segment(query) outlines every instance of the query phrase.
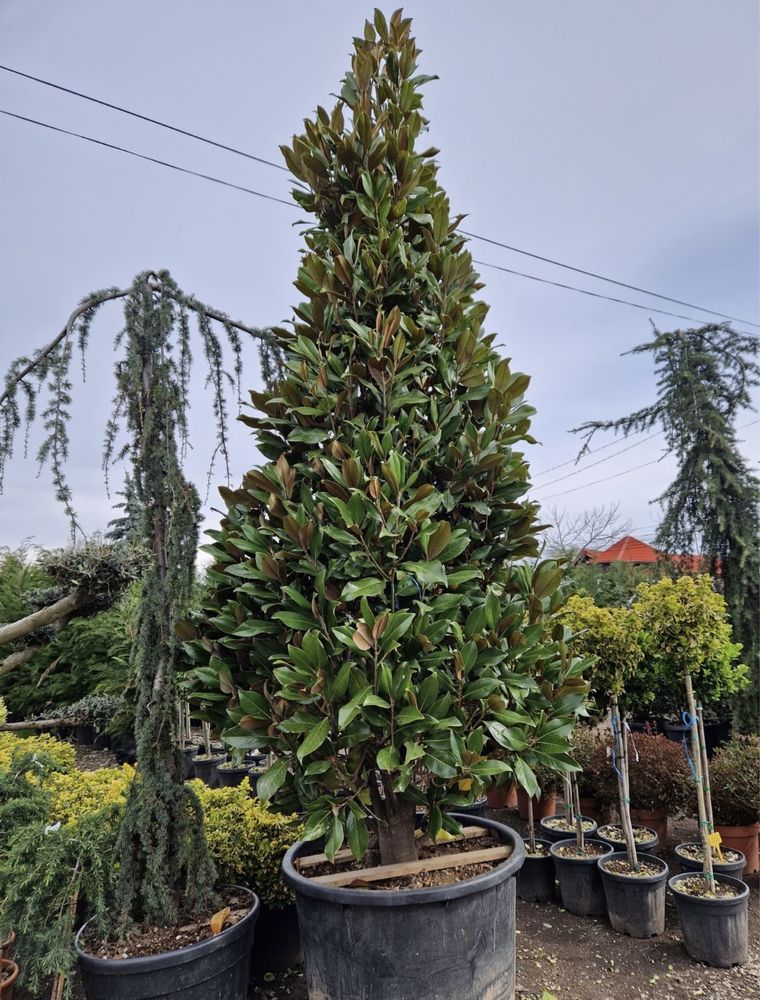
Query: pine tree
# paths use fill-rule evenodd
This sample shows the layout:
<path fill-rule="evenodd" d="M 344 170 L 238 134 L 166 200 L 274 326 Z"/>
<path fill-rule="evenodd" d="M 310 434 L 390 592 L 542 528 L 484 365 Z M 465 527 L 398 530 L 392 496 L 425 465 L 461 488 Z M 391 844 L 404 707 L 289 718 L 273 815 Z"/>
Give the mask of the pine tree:
<path fill-rule="evenodd" d="M 629 354 L 652 354 L 657 380 L 657 397 L 652 403 L 627 416 L 613 420 L 587 422 L 575 430 L 585 434 L 585 449 L 596 430 L 612 430 L 626 435 L 662 426 L 667 449 L 679 463 L 676 478 L 658 499 L 663 506 L 663 516 L 654 543 L 660 551 L 677 554 L 700 553 L 726 599 L 736 640 L 743 644 L 743 658 L 750 670 L 751 685 L 738 700 L 735 720 L 743 729 L 756 730 L 760 725 L 760 623 L 757 612 L 760 601 L 760 483 L 741 454 L 735 425 L 739 414 L 752 406 L 752 391 L 760 382 L 760 368 L 756 360 L 759 342 L 756 337 L 733 331 L 728 324 L 709 324 L 698 329 L 662 333 L 656 330 L 653 339 L 634 348 Z"/>

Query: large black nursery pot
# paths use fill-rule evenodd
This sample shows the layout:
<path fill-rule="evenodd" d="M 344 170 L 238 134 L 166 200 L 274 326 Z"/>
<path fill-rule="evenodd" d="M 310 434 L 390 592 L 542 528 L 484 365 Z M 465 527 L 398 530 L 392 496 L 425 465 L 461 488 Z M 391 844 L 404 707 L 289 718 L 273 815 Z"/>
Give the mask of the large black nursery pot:
<path fill-rule="evenodd" d="M 516 891 L 518 898 L 530 902 L 551 902 L 555 896 L 555 873 L 554 862 L 550 852 L 551 842 L 537 838 L 535 843 L 546 849 L 546 855 L 529 855 L 528 850 L 528 842 L 524 841 L 525 856 L 524 863 L 518 873 L 516 883 Z"/>
<path fill-rule="evenodd" d="M 627 861 L 627 851 L 613 853 L 597 861 L 604 888 L 610 922 L 615 931 L 637 938 L 645 938 L 663 934 L 665 925 L 665 901 L 669 871 L 667 863 L 655 856 L 637 852 L 638 860 L 658 868 L 657 874 L 642 876 L 629 876 L 607 870 L 605 865 L 612 861 Z"/>
<path fill-rule="evenodd" d="M 197 755 L 194 759 L 195 776 L 210 787 L 218 787 L 218 765 L 227 760 L 227 754 L 213 754 L 209 758 L 205 755 Z"/>
<path fill-rule="evenodd" d="M 739 895 L 729 898 L 709 898 L 688 895 L 678 890 L 679 882 L 694 877 L 694 873 L 683 873 L 670 877 L 668 884 L 673 893 L 677 908 L 686 951 L 694 959 L 715 967 L 725 968 L 746 963 L 748 956 L 748 911 L 749 887 L 738 879 L 719 874 L 714 876 L 715 882 L 728 885 L 738 891 Z"/>
<path fill-rule="evenodd" d="M 740 880 L 746 863 L 746 858 L 743 853 L 731 847 L 730 850 L 740 856 L 735 860 L 722 862 L 713 857 L 713 870 L 717 873 L 734 877 Z M 687 856 L 682 853 L 682 848 L 692 847 L 701 849 L 702 845 L 698 842 L 691 842 L 678 845 L 675 849 L 676 858 L 680 867 L 683 872 L 703 872 L 703 862 Z"/>
<path fill-rule="evenodd" d="M 86 954 L 79 945 L 86 925 L 80 929 L 75 940 L 79 968 L 87 1000 L 247 1000 L 250 959 L 255 927 L 260 907 L 258 897 L 248 889 L 235 886 L 234 891 L 251 900 L 252 907 L 249 913 L 236 924 L 199 943 L 172 951 L 150 956 L 122 959 L 105 959 Z"/>
<path fill-rule="evenodd" d="M 89 746 L 94 744 L 96 734 L 94 725 L 90 723 L 77 723 L 74 727 L 74 738 L 77 745 L 84 746 Z"/>
<path fill-rule="evenodd" d="M 182 755 L 183 779 L 189 779 L 195 777 L 195 771 L 194 760 L 199 751 L 199 746 L 194 745 L 185 745 L 181 750 Z"/>
<path fill-rule="evenodd" d="M 618 852 L 625 850 L 625 839 L 621 831 L 619 835 L 614 835 L 613 832 L 607 832 L 612 824 L 605 824 L 595 832 L 595 837 L 603 842 L 611 845 L 614 851 Z M 646 840 L 636 840 L 636 846 L 637 852 L 648 853 L 655 851 L 659 845 L 659 836 L 655 830 L 646 827 L 644 828 L 649 835 Z M 641 827 L 633 827 L 636 829 L 642 829 Z"/>
<path fill-rule="evenodd" d="M 255 941 L 251 957 L 251 972 L 257 974 L 269 972 L 280 972 L 301 965 L 303 961 L 303 953 L 296 906 L 294 903 L 282 908 L 270 908 L 262 903 L 256 930 Z"/>
<path fill-rule="evenodd" d="M 563 907 L 570 912 L 582 916 L 601 916 L 607 914 L 607 906 L 605 892 L 597 862 L 600 857 L 608 857 L 613 851 L 611 846 L 600 841 L 586 839 L 585 843 L 605 848 L 602 855 L 596 854 L 585 857 L 565 857 L 557 853 L 557 849 L 564 846 L 575 846 L 576 842 L 575 837 L 551 844 L 550 851 L 553 858 Z"/>
<path fill-rule="evenodd" d="M 566 817 L 564 813 L 540 819 L 540 825 L 541 837 L 550 843 L 556 843 L 567 839 L 575 835 L 574 828 L 571 832 L 565 829 L 555 829 L 550 825 L 551 821 L 561 820 L 564 821 Z M 597 829 L 597 823 L 590 817 L 582 815 L 581 820 L 584 824 L 592 824 L 586 829 L 584 825 L 584 835 L 586 838 L 595 836 Z"/>
<path fill-rule="evenodd" d="M 523 840 L 515 831 L 496 821 L 455 812 L 451 814 L 462 823 L 492 830 L 512 852 L 503 864 L 482 875 L 464 881 L 430 888 L 390 890 L 364 890 L 321 885 L 298 874 L 294 861 L 317 850 L 315 843 L 297 842 L 283 859 L 283 878 L 295 892 L 303 946 L 309 1000 L 441 1000 L 445 996 L 461 1000 L 512 1000 L 515 988 L 515 877 L 524 860 Z"/>

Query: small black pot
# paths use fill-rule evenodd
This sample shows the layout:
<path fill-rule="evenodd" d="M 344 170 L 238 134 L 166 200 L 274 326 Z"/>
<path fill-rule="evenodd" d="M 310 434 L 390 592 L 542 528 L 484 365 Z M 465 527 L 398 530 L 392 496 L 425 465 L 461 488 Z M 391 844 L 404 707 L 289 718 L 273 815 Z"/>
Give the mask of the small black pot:
<path fill-rule="evenodd" d="M 485 817 L 487 805 L 487 796 L 485 794 L 469 805 L 463 806 L 456 806 L 446 811 L 448 812 L 454 812 L 468 816 L 481 817 Z"/>
<path fill-rule="evenodd" d="M 195 777 L 194 759 L 199 751 L 198 745 L 187 745 L 181 749 L 183 760 L 183 778 L 187 780 Z"/>
<path fill-rule="evenodd" d="M 705 743 L 707 755 L 711 759 L 715 750 L 722 744 L 730 739 L 731 735 L 732 725 L 730 720 L 720 720 L 722 721 L 704 722 Z"/>
<path fill-rule="evenodd" d="M 93 744 L 95 740 L 95 729 L 93 725 L 88 723 L 76 724 L 74 727 L 74 738 L 77 745 L 84 746 L 89 746 Z"/>
<path fill-rule="evenodd" d="M 627 852 L 616 852 L 597 861 L 606 897 L 608 914 L 613 930 L 637 938 L 645 938 L 662 934 L 665 926 L 665 913 L 666 883 L 669 873 L 668 864 L 655 856 L 637 853 L 638 860 L 659 867 L 657 875 L 631 877 L 608 871 L 604 865 L 611 860 L 627 860 Z"/>
<path fill-rule="evenodd" d="M 133 736 L 124 734 L 114 738 L 112 745 L 114 754 L 119 764 L 128 763 L 133 765 L 136 761 L 136 744 Z"/>
<path fill-rule="evenodd" d="M 254 767 L 248 769 L 247 774 L 249 779 L 251 791 L 251 797 L 257 797 L 257 785 L 259 780 L 266 771 Z"/>
<path fill-rule="evenodd" d="M 607 914 L 607 903 L 601 876 L 597 862 L 600 857 L 608 857 L 612 852 L 611 846 L 595 839 L 587 842 L 603 846 L 605 850 L 603 855 L 596 855 L 586 858 L 566 858 L 556 853 L 558 848 L 565 845 L 575 846 L 575 837 L 551 844 L 550 851 L 553 858 L 563 907 L 570 912 L 582 916 L 601 916 Z"/>
<path fill-rule="evenodd" d="M 677 890 L 678 882 L 694 876 L 692 872 L 671 876 L 668 883 L 675 899 L 686 950 L 692 958 L 718 968 L 728 968 L 735 964 L 744 965 L 748 957 L 748 910 L 749 888 L 744 882 L 729 876 L 716 875 L 714 881 L 729 885 L 740 892 L 738 896 L 727 899 L 689 896 Z"/>
<path fill-rule="evenodd" d="M 256 936 L 251 958 L 251 971 L 256 974 L 284 971 L 303 964 L 303 954 L 296 905 L 294 903 L 284 908 L 270 909 L 262 903 L 256 930 Z"/>
<path fill-rule="evenodd" d="M 745 855 L 739 851 L 735 851 L 740 855 L 740 859 L 732 862 L 724 861 L 723 863 L 713 858 L 713 870 L 717 873 L 734 877 L 740 879 L 746 863 Z M 702 872 L 703 868 L 702 862 L 683 855 L 680 851 L 682 847 L 701 847 L 701 843 L 692 842 L 679 845 L 674 849 L 678 863 L 683 872 Z M 732 852 L 737 850 L 731 847 Z"/>
<path fill-rule="evenodd" d="M 544 818 L 540 820 L 540 829 L 542 838 L 550 843 L 556 843 L 567 839 L 574 836 L 574 832 L 569 832 L 565 830 L 556 830 L 547 825 L 548 822 L 555 819 L 565 819 L 564 814 L 557 814 L 553 816 Z M 593 823 L 593 826 L 589 829 L 584 831 L 584 837 L 595 837 L 597 829 L 597 823 L 589 817 L 583 815 L 581 818 L 583 822 Z"/>
<path fill-rule="evenodd" d="M 244 779 L 248 776 L 249 766 L 228 767 L 224 767 L 217 764 L 217 783 L 216 787 L 234 787 L 240 785 Z"/>
<path fill-rule="evenodd" d="M 641 841 L 636 841 L 636 846 L 637 852 L 647 853 L 655 850 L 659 844 L 659 836 L 653 829 L 644 827 L 650 835 L 648 839 Z M 604 833 L 607 824 L 596 830 L 595 836 L 603 842 L 611 845 L 616 852 L 624 851 L 626 847 L 624 839 L 617 839 Z M 634 829 L 643 829 L 641 828 L 634 825 Z"/>
<path fill-rule="evenodd" d="M 248 767 L 253 767 L 264 768 L 267 764 L 268 754 L 257 752 L 250 752 L 245 754 L 245 760 Z"/>
<path fill-rule="evenodd" d="M 208 758 L 200 759 L 196 756 L 194 760 L 195 776 L 209 786 L 213 788 L 218 787 L 218 765 L 227 759 L 227 754 L 219 754 Z"/>
<path fill-rule="evenodd" d="M 663 725 L 663 731 L 667 738 L 674 742 L 681 742 L 689 731 L 689 727 L 682 723 L 667 721 Z"/>
<path fill-rule="evenodd" d="M 173 951 L 150 956 L 122 959 L 105 959 L 89 955 L 81 950 L 79 942 L 86 925 L 80 929 L 75 940 L 79 968 L 87 1000 L 156 1000 L 160 998 L 180 998 L 188 1000 L 245 1000 L 248 994 L 249 965 L 255 927 L 259 912 L 259 899 L 250 890 L 235 886 L 235 890 L 252 898 L 252 910 L 235 925 L 204 941 Z"/>
<path fill-rule="evenodd" d="M 112 739 L 110 734 L 106 732 L 99 732 L 96 736 L 94 742 L 95 749 L 106 750 L 111 749 L 112 743 Z"/>
<path fill-rule="evenodd" d="M 554 861 L 550 853 L 545 856 L 529 856 L 528 851 L 528 840 L 524 842 L 525 852 L 525 858 L 523 866 L 518 873 L 516 883 L 516 891 L 518 898 L 530 902 L 549 902 L 553 900 L 556 894 Z M 548 850 L 551 846 L 550 842 L 536 838 L 536 844 L 540 844 Z"/>

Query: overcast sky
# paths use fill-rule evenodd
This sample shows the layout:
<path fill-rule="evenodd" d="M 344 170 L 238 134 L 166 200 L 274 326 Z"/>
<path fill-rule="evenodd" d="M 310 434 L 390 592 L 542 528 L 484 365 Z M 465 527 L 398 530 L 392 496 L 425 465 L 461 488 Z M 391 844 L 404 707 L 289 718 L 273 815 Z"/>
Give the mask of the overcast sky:
<path fill-rule="evenodd" d="M 407 4 L 422 51 L 422 71 L 441 77 L 427 86 L 425 107 L 453 211 L 469 213 L 465 227 L 483 236 L 759 323 L 758 3 L 754 0 L 641 0 L 627 4 L 598 0 L 414 1 Z M 254 326 L 284 321 L 299 297 L 293 286 L 300 247 L 294 212 L 285 207 L 0 116 L 0 367 L 52 337 L 84 294 L 105 286 L 126 285 L 140 269 L 168 267 L 182 288 Z M 318 104 L 330 106 L 370 3 L 275 0 L 131 0 L 130 4 L 85 0 L 0 0 L 0 62 L 280 162 L 279 148 Z M 491 326 L 516 368 L 531 374 L 530 400 L 538 409 L 531 463 L 537 474 L 572 457 L 577 443 L 567 430 L 586 419 L 618 416 L 651 400 L 654 391 L 649 359 L 619 356 L 650 333 L 649 316 L 665 330 L 683 322 L 483 268 Z M 289 175 L 1 72 L 0 107 L 127 147 L 278 196 L 288 197 Z M 87 384 L 75 384 L 70 477 L 83 526 L 94 531 L 112 516 L 100 469 L 102 434 L 111 393 L 112 337 L 122 320 L 119 305 L 106 306 L 94 329 Z M 585 485 L 657 458 L 662 446 L 657 439 L 536 493 L 539 498 L 583 486 L 547 502 L 573 511 L 618 500 L 639 537 L 651 537 L 658 511 L 648 503 L 667 485 L 674 469 L 669 459 L 597 485 Z M 27 536 L 46 546 L 65 542 L 68 530 L 43 473 L 19 456 L 11 465 L 0 505 L 0 544 L 15 545 Z M 705 315 L 624 291 L 481 242 L 472 244 L 476 259 L 697 317 Z M 195 380 L 193 398 L 191 475 L 202 482 L 215 435 L 201 380 Z M 250 436 L 241 425 L 233 433 L 233 480 L 258 461 Z M 248 347 L 245 384 L 259 384 L 256 351 Z M 747 454 L 758 456 L 758 425 L 745 430 Z M 575 470 L 570 466 L 535 478 L 538 486 Z"/>

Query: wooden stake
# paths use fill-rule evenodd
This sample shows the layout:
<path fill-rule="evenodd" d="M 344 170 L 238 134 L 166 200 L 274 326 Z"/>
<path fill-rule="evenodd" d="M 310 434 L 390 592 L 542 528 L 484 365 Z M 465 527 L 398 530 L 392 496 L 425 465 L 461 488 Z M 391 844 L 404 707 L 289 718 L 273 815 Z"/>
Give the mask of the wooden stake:
<path fill-rule="evenodd" d="M 624 717 L 619 710 L 617 698 L 612 700 L 612 724 L 614 739 L 616 762 L 615 762 L 618 791 L 618 801 L 621 827 L 625 841 L 629 864 L 634 871 L 638 870 L 639 866 L 630 812 L 629 769 L 628 743 Z"/>
<path fill-rule="evenodd" d="M 568 826 L 572 827 L 573 823 L 573 789 L 571 777 L 566 773 L 563 778 L 565 816 Z"/>
<path fill-rule="evenodd" d="M 528 824 L 529 846 L 529 850 L 531 854 L 536 854 L 535 835 L 535 829 L 533 803 L 533 797 L 528 795 Z"/>
<path fill-rule="evenodd" d="M 316 877 L 310 880 L 317 884 L 337 886 L 347 886 L 354 882 L 368 882 L 399 878 L 431 871 L 462 867 L 466 865 L 505 860 L 511 853 L 511 848 L 507 846 L 500 846 L 469 852 L 464 852 L 425 859 L 331 874 Z"/>
<path fill-rule="evenodd" d="M 580 854 L 585 853 L 585 837 L 583 827 L 583 822 L 581 816 L 579 791 L 576 777 L 573 773 L 571 777 L 571 791 L 575 816 L 576 838 L 577 847 Z"/>
<path fill-rule="evenodd" d="M 299 871 L 317 866 L 326 863 L 330 863 L 324 852 L 319 854 L 309 855 L 297 859 L 296 866 Z M 484 836 L 487 832 L 484 827 L 463 827 L 461 835 L 457 835 L 450 841 L 446 841 L 446 843 L 469 840 Z M 353 852 L 349 849 L 344 849 L 337 852 L 331 864 L 335 865 L 353 860 Z M 417 841 L 419 846 L 433 846 L 433 842 L 426 836 Z"/>
<path fill-rule="evenodd" d="M 710 779 L 709 770 L 709 763 L 706 748 L 706 743 L 704 731 L 703 708 L 700 702 L 697 706 L 698 729 L 700 744 L 700 753 L 702 765 L 702 772 L 706 811 L 706 815 L 709 826 L 710 833 L 714 833 L 714 821 L 711 797 Z"/>
<path fill-rule="evenodd" d="M 712 894 L 714 888 L 714 879 L 711 847 L 709 841 L 709 833 L 704 791 L 704 784 L 698 727 L 697 713 L 691 675 L 687 669 L 684 676 L 690 724 L 691 751 L 696 783 L 698 814 L 703 857 L 703 873 L 708 889 Z"/>

